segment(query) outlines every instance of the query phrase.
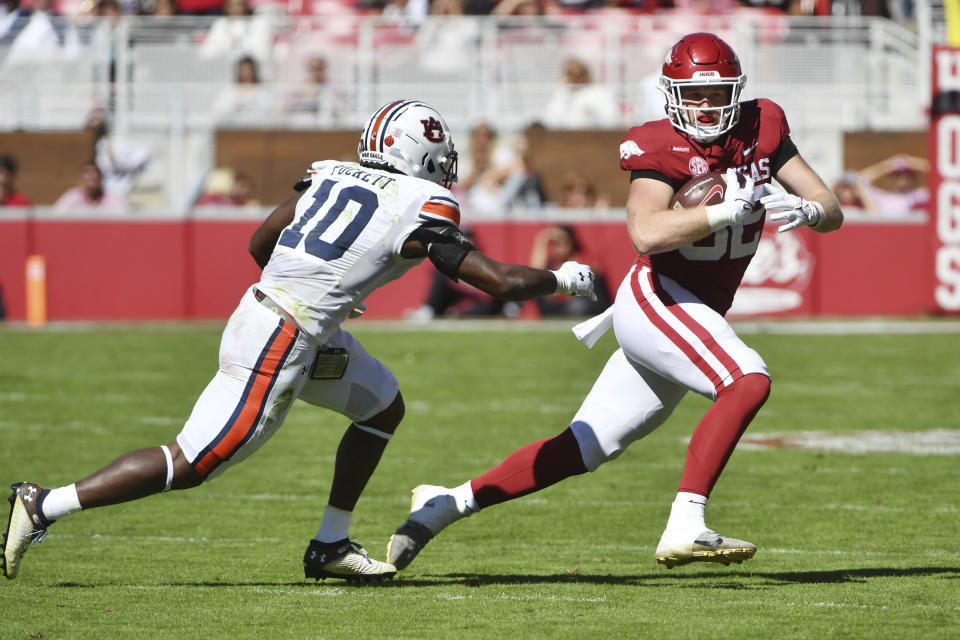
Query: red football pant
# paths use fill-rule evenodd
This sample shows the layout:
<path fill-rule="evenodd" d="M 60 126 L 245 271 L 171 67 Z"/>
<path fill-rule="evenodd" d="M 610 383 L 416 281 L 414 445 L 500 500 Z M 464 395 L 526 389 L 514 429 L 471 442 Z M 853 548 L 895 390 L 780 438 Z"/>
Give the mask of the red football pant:
<path fill-rule="evenodd" d="M 716 401 L 704 416 L 693 433 L 689 446 L 679 491 L 688 492 L 708 497 L 741 436 L 769 395 L 771 382 L 765 375 L 754 373 L 742 377 L 719 393 Z"/>
<path fill-rule="evenodd" d="M 587 472 L 573 431 L 568 428 L 556 437 L 531 443 L 516 450 L 498 465 L 470 482 L 477 505 L 484 508 L 538 491 L 571 476 Z"/>

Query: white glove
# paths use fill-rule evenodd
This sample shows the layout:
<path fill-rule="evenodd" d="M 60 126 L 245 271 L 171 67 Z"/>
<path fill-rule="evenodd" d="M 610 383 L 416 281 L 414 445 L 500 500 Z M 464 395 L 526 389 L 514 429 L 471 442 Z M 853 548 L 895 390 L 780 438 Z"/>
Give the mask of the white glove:
<path fill-rule="evenodd" d="M 754 181 L 749 175 L 741 174 L 746 183 L 741 186 L 736 170 L 728 167 L 723 177 L 726 184 L 723 203 L 715 205 L 709 205 L 705 207 L 709 224 L 712 231 L 716 231 L 727 226 L 741 224 L 744 220 L 753 210 L 755 198 L 754 193 Z"/>
<path fill-rule="evenodd" d="M 782 233 L 803 226 L 815 226 L 823 220 L 825 213 L 824 208 L 819 202 L 805 200 L 798 196 L 790 194 L 785 191 L 774 190 L 770 187 L 767 195 L 763 196 L 760 201 L 770 215 L 769 220 L 776 222 L 785 222 L 777 230 Z"/>
<path fill-rule="evenodd" d="M 556 293 L 577 296 L 583 296 L 588 297 L 592 300 L 596 300 L 594 289 L 594 274 L 589 266 L 572 261 L 567 261 L 561 265 L 559 269 L 550 271 L 555 275 L 557 282 Z"/>
<path fill-rule="evenodd" d="M 351 309 L 348 313 L 348 318 L 355 319 L 361 317 L 365 312 L 369 308 L 364 304 L 359 302 L 356 306 Z"/>

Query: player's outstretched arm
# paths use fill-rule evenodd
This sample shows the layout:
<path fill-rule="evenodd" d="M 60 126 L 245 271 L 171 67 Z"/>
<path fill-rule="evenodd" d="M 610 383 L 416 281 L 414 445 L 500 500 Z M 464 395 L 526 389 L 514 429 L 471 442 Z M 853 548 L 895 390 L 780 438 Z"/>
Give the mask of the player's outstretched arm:
<path fill-rule="evenodd" d="M 593 289 L 594 275 L 590 267 L 574 262 L 567 262 L 555 271 L 496 261 L 479 251 L 455 228 L 447 226 L 435 227 L 424 226 L 414 231 L 404 244 L 401 255 L 408 258 L 427 257 L 440 272 L 454 281 L 461 280 L 495 297 L 505 300 L 527 300 L 535 297 L 557 293 L 595 298 Z"/>
<path fill-rule="evenodd" d="M 253 234 L 248 247 L 250 253 L 261 268 L 265 267 L 269 259 L 282 231 L 294 220 L 296 205 L 301 193 L 297 193 L 287 201 L 275 208 Z"/>
<path fill-rule="evenodd" d="M 593 290 L 594 275 L 589 266 L 573 262 L 567 262 L 555 271 L 535 268 L 521 265 L 498 262 L 475 250 L 468 253 L 460 265 L 458 272 L 459 277 L 469 284 L 498 298 L 506 300 L 527 300 L 535 297 L 557 293 L 586 296 L 596 299 Z"/>

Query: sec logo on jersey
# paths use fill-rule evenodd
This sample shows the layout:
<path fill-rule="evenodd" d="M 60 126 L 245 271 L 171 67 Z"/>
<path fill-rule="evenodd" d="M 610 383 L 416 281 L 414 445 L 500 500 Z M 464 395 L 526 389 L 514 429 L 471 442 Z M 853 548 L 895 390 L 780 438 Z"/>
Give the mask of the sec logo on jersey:
<path fill-rule="evenodd" d="M 695 156 L 689 160 L 688 167 L 691 175 L 696 176 L 704 175 L 710 170 L 707 162 L 703 157 Z"/>

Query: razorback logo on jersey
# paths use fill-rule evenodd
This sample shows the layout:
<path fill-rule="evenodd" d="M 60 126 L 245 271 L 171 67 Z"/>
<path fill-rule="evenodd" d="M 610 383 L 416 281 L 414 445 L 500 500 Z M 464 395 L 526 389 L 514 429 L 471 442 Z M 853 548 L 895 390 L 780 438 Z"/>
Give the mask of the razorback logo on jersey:
<path fill-rule="evenodd" d="M 619 150 L 621 159 L 625 160 L 635 156 L 640 156 L 644 154 L 644 151 L 639 147 L 635 141 L 631 140 L 627 140 L 621 144 Z"/>
<path fill-rule="evenodd" d="M 420 121 L 424 128 L 424 137 L 429 141 L 437 143 L 443 142 L 445 139 L 445 135 L 441 124 L 435 117 L 429 117 L 431 118 L 420 120 Z"/>

